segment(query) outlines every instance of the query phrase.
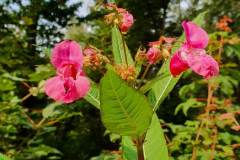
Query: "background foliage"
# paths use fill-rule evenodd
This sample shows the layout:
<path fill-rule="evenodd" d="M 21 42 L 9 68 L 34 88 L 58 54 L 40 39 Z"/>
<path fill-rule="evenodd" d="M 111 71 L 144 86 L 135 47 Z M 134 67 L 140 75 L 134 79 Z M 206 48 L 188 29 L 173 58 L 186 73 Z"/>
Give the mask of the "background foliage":
<path fill-rule="evenodd" d="M 43 0 L 5 0 L 0 2 L 0 140 L 0 152 L 6 156 L 15 159 L 27 159 L 31 160 L 42 159 L 74 159 L 87 160 L 116 159 L 120 157 L 119 146 L 120 140 L 118 135 L 110 134 L 105 129 L 100 119 L 100 112 L 86 101 L 82 100 L 70 105 L 66 105 L 55 103 L 46 97 L 42 90 L 43 81 L 54 74 L 53 67 L 48 63 L 52 45 L 64 38 L 74 39 L 83 45 L 91 44 L 103 50 L 106 55 L 111 55 L 111 38 L 110 27 L 104 24 L 103 19 L 104 12 L 100 5 L 103 1 L 95 1 L 96 5 L 92 7 L 89 14 L 85 16 L 79 16 L 78 12 L 87 12 L 80 7 L 90 1 Z M 211 82 L 211 88 L 213 92 L 210 118 L 204 117 L 204 108 L 208 94 L 208 85 L 206 81 L 195 75 L 188 72 L 183 75 L 174 89 L 161 105 L 157 113 L 163 127 L 172 159 L 186 160 L 191 159 L 193 148 L 197 150 L 196 155 L 199 159 L 208 160 L 211 155 L 211 147 L 213 139 L 216 145 L 215 159 L 240 159 L 240 145 L 239 130 L 233 128 L 239 120 L 240 90 L 239 86 L 240 78 L 240 49 L 239 34 L 240 5 L 238 0 L 220 0 L 216 1 L 202 0 L 150 0 L 146 1 L 128 0 L 118 0 L 119 6 L 126 8 L 135 16 L 135 25 L 126 36 L 128 45 L 133 55 L 140 46 L 145 48 L 149 41 L 155 41 L 162 35 L 177 37 L 181 35 L 181 20 L 186 19 L 192 19 L 202 12 L 207 11 L 205 27 L 211 35 L 211 43 L 208 50 L 221 64 L 221 75 Z M 225 14 L 234 20 L 230 25 L 232 32 L 225 32 L 215 29 L 216 22 Z M 101 77 L 99 72 L 89 72 L 90 77 L 98 82 Z M 147 77 L 151 78 L 161 66 L 157 65 L 152 67 Z M 199 132 L 199 140 L 195 140 L 198 127 L 203 121 L 205 125 Z M 215 141 L 213 131 L 218 135 Z M 224 43 L 220 43 L 220 39 L 224 39 Z M 223 49 L 218 55 L 219 48 Z"/>

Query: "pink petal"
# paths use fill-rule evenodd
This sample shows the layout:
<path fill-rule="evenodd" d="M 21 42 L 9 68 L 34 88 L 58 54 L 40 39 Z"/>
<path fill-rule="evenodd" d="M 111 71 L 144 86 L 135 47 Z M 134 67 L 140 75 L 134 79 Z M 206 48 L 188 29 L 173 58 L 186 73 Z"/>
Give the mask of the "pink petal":
<path fill-rule="evenodd" d="M 204 52 L 200 53 L 194 53 L 188 54 L 187 61 L 188 64 L 193 71 L 198 74 L 202 76 L 206 79 L 208 79 L 219 74 L 219 66 L 218 64 L 211 56 L 207 55 L 203 49 Z"/>
<path fill-rule="evenodd" d="M 170 64 L 170 71 L 173 76 L 177 76 L 188 69 L 189 67 L 186 61 L 184 60 L 182 55 L 181 54 L 181 49 L 179 50 L 175 53 L 171 59 Z"/>
<path fill-rule="evenodd" d="M 90 83 L 88 79 L 86 78 L 88 77 L 78 75 L 76 81 L 75 79 L 75 83 L 78 95 L 80 98 L 85 96 L 88 92 L 90 88 Z"/>
<path fill-rule="evenodd" d="M 191 47 L 198 48 L 205 48 L 208 44 L 208 39 L 209 41 L 208 35 L 205 30 L 204 30 L 200 27 L 195 24 L 196 23 L 184 21 L 183 20 L 182 25 L 183 27 L 185 32 L 187 44 L 191 46 Z"/>
<path fill-rule="evenodd" d="M 85 96 L 87 93 L 90 87 L 90 86 L 89 82 L 87 78 L 83 76 L 80 76 L 80 72 L 75 81 L 72 77 L 66 78 L 64 78 L 60 76 L 58 76 L 48 79 L 45 84 L 45 93 L 50 97 L 56 101 L 59 101 L 65 103 L 71 103 Z"/>
<path fill-rule="evenodd" d="M 68 64 L 70 63 L 75 65 L 77 67 L 75 68 L 80 68 L 82 65 L 83 61 L 83 57 L 80 45 L 76 42 L 71 40 L 65 40 L 61 42 L 57 44 L 56 44 L 52 52 L 51 61 L 52 64 L 57 68 L 61 67 L 66 64 Z"/>
<path fill-rule="evenodd" d="M 50 97 L 56 101 L 58 101 L 63 102 L 65 94 L 64 82 L 60 76 L 56 76 L 54 77 L 53 77 L 47 80 L 45 83 L 44 89 L 46 94 Z"/>
<path fill-rule="evenodd" d="M 63 101 L 65 103 L 70 103 L 74 102 L 74 101 L 79 99 L 81 97 L 78 94 L 75 82 L 76 81 L 72 79 L 74 78 L 69 77 L 71 78 L 66 78 L 64 79 L 64 83 L 65 93 Z"/>
<path fill-rule="evenodd" d="M 79 68 L 78 70 L 74 64 L 65 64 L 67 65 L 63 65 L 63 66 L 58 68 L 57 70 L 57 74 L 64 77 L 64 78 L 73 77 L 71 78 L 76 79 L 76 75 L 77 75 Z"/>

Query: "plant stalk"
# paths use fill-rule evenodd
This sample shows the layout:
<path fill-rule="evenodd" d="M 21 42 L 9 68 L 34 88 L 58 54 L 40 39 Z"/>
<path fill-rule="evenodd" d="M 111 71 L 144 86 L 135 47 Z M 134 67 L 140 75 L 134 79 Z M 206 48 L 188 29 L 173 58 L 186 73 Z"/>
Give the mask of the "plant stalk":
<path fill-rule="evenodd" d="M 138 159 L 136 160 L 144 160 L 144 156 L 143 145 L 143 141 L 141 137 L 139 137 L 136 142 L 137 151 L 137 155 Z"/>
<path fill-rule="evenodd" d="M 124 54 L 125 62 L 128 68 L 128 63 L 126 49 L 126 44 L 125 43 L 123 34 L 121 32 L 122 43 L 124 51 Z"/>
<path fill-rule="evenodd" d="M 209 119 L 209 115 L 211 102 L 212 101 L 213 91 L 214 91 L 210 82 L 208 82 L 208 91 L 207 104 L 205 110 L 206 116 L 207 114 L 207 119 Z M 203 119 L 202 121 L 201 119 L 200 127 L 198 129 L 195 141 L 193 148 L 191 160 L 196 160 L 197 151 L 196 146 L 196 144 L 200 136 L 200 133 L 204 125 Z"/>

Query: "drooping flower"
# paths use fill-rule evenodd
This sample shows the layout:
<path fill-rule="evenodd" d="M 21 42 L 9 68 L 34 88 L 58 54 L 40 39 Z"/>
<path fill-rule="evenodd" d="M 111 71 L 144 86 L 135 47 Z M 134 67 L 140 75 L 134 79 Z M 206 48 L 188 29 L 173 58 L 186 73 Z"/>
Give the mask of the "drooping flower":
<path fill-rule="evenodd" d="M 219 74 L 219 67 L 217 62 L 210 56 L 205 53 L 207 52 L 203 49 L 206 48 L 208 44 L 208 38 L 209 40 L 207 33 L 201 28 L 192 22 L 183 21 L 182 25 L 183 27 L 185 32 L 186 40 L 182 47 L 176 51 L 176 52 L 173 56 L 170 62 L 170 70 L 173 76 L 176 76 L 180 74 L 190 68 L 196 73 L 202 76 L 207 79 L 208 79 Z"/>
<path fill-rule="evenodd" d="M 160 49 L 156 47 L 151 47 L 147 52 L 146 56 L 148 63 L 153 64 L 157 63 L 161 58 L 161 56 Z"/>
<path fill-rule="evenodd" d="M 53 50 L 51 58 L 51 63 L 53 64 L 57 71 L 57 75 L 47 80 L 45 84 L 45 93 L 54 100 L 66 103 L 70 103 L 86 95 L 89 89 L 90 84 L 87 78 L 84 74 L 82 70 L 83 61 L 83 57 L 82 53 L 81 48 L 76 42 L 70 40 L 66 40 L 62 42 L 57 44 L 56 44 Z"/>
<path fill-rule="evenodd" d="M 121 17 L 120 25 L 119 27 L 122 33 L 123 32 L 127 32 L 131 27 L 133 25 L 134 19 L 132 15 L 133 14 L 131 14 L 127 11 L 126 10 L 119 12 L 119 13 Z"/>

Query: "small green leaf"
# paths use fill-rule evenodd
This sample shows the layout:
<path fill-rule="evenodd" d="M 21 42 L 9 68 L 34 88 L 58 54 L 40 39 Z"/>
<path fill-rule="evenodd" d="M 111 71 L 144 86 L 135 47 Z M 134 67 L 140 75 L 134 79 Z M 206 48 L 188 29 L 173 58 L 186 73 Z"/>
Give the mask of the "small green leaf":
<path fill-rule="evenodd" d="M 152 115 L 152 110 L 150 106 L 147 101 L 146 97 L 142 94 L 138 92 L 134 89 L 128 86 L 128 84 L 119 77 L 113 70 L 109 69 L 106 74 L 102 79 L 100 83 L 100 100 L 101 114 L 102 120 L 105 125 L 107 129 L 114 133 L 119 134 L 123 136 L 127 136 L 136 137 L 140 136 L 146 131 L 150 124 Z"/>
<path fill-rule="evenodd" d="M 5 155 L 0 153 L 0 160 L 12 160 L 10 158 Z"/>
<path fill-rule="evenodd" d="M 123 136 L 122 139 L 121 145 L 123 153 L 123 159 L 126 160 L 136 160 L 137 158 L 137 152 L 136 147 L 133 142 L 131 138 L 132 137 L 127 136 Z"/>
<path fill-rule="evenodd" d="M 42 113 L 44 118 L 46 119 L 47 118 L 53 117 L 55 115 L 60 113 L 60 112 L 55 110 L 55 106 L 56 107 L 60 105 L 60 103 L 53 103 L 47 106 L 47 107 L 43 109 Z"/>
<path fill-rule="evenodd" d="M 187 113 L 190 108 L 196 108 L 204 106 L 204 104 L 200 102 L 196 101 L 196 99 L 192 98 L 190 99 L 189 99 L 185 102 L 181 103 L 176 107 L 174 115 L 175 113 L 175 115 L 181 110 L 183 110 L 184 115 L 187 116 Z"/>
<path fill-rule="evenodd" d="M 116 3 L 116 0 L 109 0 L 110 3 Z"/>
<path fill-rule="evenodd" d="M 100 109 L 100 99 L 99 95 L 100 93 L 99 88 L 95 82 L 91 82 L 91 87 L 89 91 L 88 90 L 88 94 L 83 98 L 97 108 Z"/>
<path fill-rule="evenodd" d="M 0 91 L 10 91 L 15 89 L 16 88 L 15 83 L 11 80 L 7 78 L 3 78 L 1 75 L 0 80 Z"/>
<path fill-rule="evenodd" d="M 115 24 L 112 28 L 112 41 L 113 53 L 114 59 L 116 64 L 128 64 L 134 66 L 134 62 L 130 52 L 124 40 L 123 39 L 122 35 L 117 26 Z M 127 63 L 126 60 L 125 55 L 126 57 L 127 55 Z"/>
<path fill-rule="evenodd" d="M 30 81 L 38 82 L 42 80 L 46 79 L 54 75 L 55 75 L 55 71 L 53 67 L 51 67 L 53 66 L 49 64 L 47 65 L 38 65 L 35 70 L 37 70 L 33 73 L 32 73 L 29 75 Z"/>

